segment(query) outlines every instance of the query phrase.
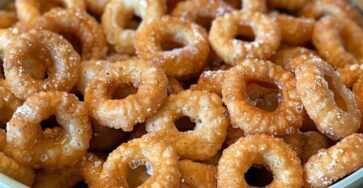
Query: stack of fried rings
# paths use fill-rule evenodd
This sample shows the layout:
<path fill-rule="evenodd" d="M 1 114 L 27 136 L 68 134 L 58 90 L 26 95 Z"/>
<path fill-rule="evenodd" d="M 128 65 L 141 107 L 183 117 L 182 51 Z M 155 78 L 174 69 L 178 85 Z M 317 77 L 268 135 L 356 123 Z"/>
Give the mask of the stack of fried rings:
<path fill-rule="evenodd" d="M 363 18 L 354 7 L 342 0 L 139 0 L 16 0 L 0 12 L 0 135 L 0 172 L 26 185 L 37 188 L 54 187 L 82 187 L 84 183 L 90 188 L 113 187 L 221 187 L 328 187 L 363 167 Z"/>

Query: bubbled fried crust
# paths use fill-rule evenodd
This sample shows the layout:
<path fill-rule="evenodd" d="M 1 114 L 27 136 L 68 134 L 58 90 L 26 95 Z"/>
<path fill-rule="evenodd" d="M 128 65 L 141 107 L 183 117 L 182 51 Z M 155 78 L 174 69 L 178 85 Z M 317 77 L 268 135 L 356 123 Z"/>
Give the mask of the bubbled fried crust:
<path fill-rule="evenodd" d="M 288 145 L 284 143 L 282 139 L 276 138 L 269 136 L 256 134 L 258 135 L 251 135 L 239 139 L 236 143 L 225 149 L 218 165 L 218 172 L 217 185 L 222 188 L 241 187 L 249 187 L 244 177 L 244 175 L 253 164 L 260 164 L 270 168 L 274 176 L 274 179 L 268 187 L 294 187 L 298 188 L 303 186 L 303 169 L 300 163 L 300 161 L 297 155 Z"/>
<path fill-rule="evenodd" d="M 353 134 L 346 137 L 335 145 L 328 149 L 320 150 L 317 154 L 312 156 L 309 160 L 304 166 L 305 176 L 305 180 L 308 185 L 312 187 L 326 187 L 332 184 L 341 178 L 357 170 L 363 166 L 363 134 Z"/>
<path fill-rule="evenodd" d="M 98 124 L 126 131 L 132 131 L 135 124 L 144 122 L 145 118 L 149 117 L 156 112 L 164 101 L 167 95 L 167 78 L 164 72 L 150 62 L 142 59 L 130 59 L 130 60 L 119 62 L 109 65 L 109 69 L 103 71 L 91 80 L 86 89 L 85 96 L 85 101 L 92 117 L 96 120 Z M 112 89 L 129 83 L 138 89 L 137 93 L 130 95 L 123 99 L 114 100 L 110 98 Z"/>
<path fill-rule="evenodd" d="M 194 187 L 205 188 L 212 188 L 216 187 L 216 181 L 217 171 L 216 167 L 212 165 L 208 165 L 191 161 L 189 160 L 182 160 L 177 164 L 179 164 L 179 168 L 181 175 L 181 183 L 180 187 L 183 188 L 190 188 Z"/>
<path fill-rule="evenodd" d="M 24 185 L 29 185 L 29 186 L 33 184 L 35 177 L 35 173 L 33 169 L 30 167 L 22 165 L 24 164 L 19 163 L 6 155 L 2 152 L 0 152 L 0 173 L 2 173 L 20 182 L 26 184 Z"/>
<path fill-rule="evenodd" d="M 127 172 L 131 169 L 130 166 L 137 163 L 142 165 L 146 165 L 152 168 L 152 174 L 147 181 L 143 183 L 141 187 L 178 187 L 180 183 L 180 179 L 181 175 L 178 168 L 178 156 L 169 142 L 164 142 L 161 138 L 154 134 L 146 135 L 139 139 L 135 139 L 125 144 L 123 144 L 114 150 L 108 157 L 104 165 L 101 173 L 97 179 L 100 187 L 128 187 L 127 180 Z"/>
<path fill-rule="evenodd" d="M 276 21 L 269 17 L 261 13 L 256 12 L 234 11 L 236 12 L 229 13 L 214 20 L 209 35 L 209 40 L 215 52 L 227 63 L 233 65 L 239 64 L 243 60 L 246 58 L 250 58 L 267 59 L 273 55 L 277 50 L 280 44 L 281 38 L 281 31 Z M 246 25 L 251 26 L 256 36 L 254 42 L 248 42 L 234 39 L 238 33 L 239 28 Z"/>
<path fill-rule="evenodd" d="M 106 56 L 107 48 L 106 40 L 104 36 L 103 31 L 101 27 L 98 23 L 92 16 L 88 15 L 86 11 L 79 9 L 67 9 L 55 8 L 46 13 L 41 17 L 35 21 L 35 22 L 32 26 L 32 28 L 48 30 L 60 34 L 65 33 L 71 34 L 75 36 L 79 39 L 81 47 L 81 54 L 82 60 L 97 59 L 101 59 Z"/>
<path fill-rule="evenodd" d="M 221 89 L 222 91 L 222 86 L 224 78 L 225 70 L 217 70 L 213 71 L 211 70 L 207 70 L 202 73 L 199 78 L 197 84 L 191 86 L 191 90 L 205 90 L 216 94 L 220 96 L 222 96 Z"/>
<path fill-rule="evenodd" d="M 7 124 L 7 130 L 6 137 L 9 147 L 6 147 L 6 153 L 23 164 L 30 165 L 34 168 L 55 169 L 72 165 L 84 155 L 89 146 L 89 142 L 91 138 L 92 131 L 85 106 L 75 95 L 56 91 L 50 91 L 46 92 L 41 92 L 34 95 L 27 99 L 22 106 L 18 107 L 10 121 Z M 41 121 L 46 119 L 51 115 L 55 115 L 58 123 L 62 129 L 61 134 L 57 134 L 55 138 L 48 138 L 42 130 L 40 125 Z"/>
<path fill-rule="evenodd" d="M 24 102 L 20 99 L 19 99 L 16 97 L 14 95 L 10 90 L 8 85 L 5 80 L 0 80 L 0 97 L 1 95 L 0 102 L 0 123 L 2 124 L 6 124 L 11 118 L 17 107 L 18 107 Z"/>
<path fill-rule="evenodd" d="M 185 90 L 176 95 L 171 95 L 161 109 L 153 116 L 146 121 L 146 130 L 149 132 L 162 132 L 166 134 L 170 134 L 169 138 L 171 139 L 177 152 L 182 158 L 198 160 L 203 160 L 212 157 L 221 147 L 226 135 L 228 123 L 228 119 L 226 117 L 226 110 L 222 105 L 222 101 L 217 95 L 204 91 L 197 91 Z M 183 132 L 178 131 L 175 125 L 174 121 L 183 116 L 186 116 L 196 123 L 194 130 Z"/>
<path fill-rule="evenodd" d="M 319 130 L 320 131 L 333 140 L 339 140 L 355 132 L 359 129 L 361 116 L 355 99 L 353 94 L 349 89 L 345 87 L 332 67 L 318 57 L 309 55 L 311 56 L 302 56 L 294 61 L 302 61 L 305 63 L 296 63 L 301 64 L 295 71 L 297 82 L 297 90 L 307 112 L 316 125 Z"/>
<path fill-rule="evenodd" d="M 165 16 L 159 19 L 155 19 L 147 23 L 137 32 L 135 45 L 138 56 L 151 60 L 154 64 L 162 66 L 167 75 L 179 78 L 192 75 L 201 72 L 205 65 L 209 53 L 208 34 L 205 29 L 198 25 L 186 20 L 184 20 L 169 16 Z M 163 51 L 161 47 L 161 43 L 165 43 L 168 41 L 173 41 L 183 45 L 183 47 L 171 50 Z"/>
<path fill-rule="evenodd" d="M 223 100 L 227 107 L 230 114 L 232 126 L 241 128 L 247 134 L 263 133 L 273 135 L 282 135 L 290 132 L 292 128 L 299 128 L 302 123 L 304 114 L 302 104 L 297 94 L 295 86 L 296 82 L 292 74 L 283 70 L 281 67 L 275 65 L 268 61 L 256 60 L 245 60 L 225 73 L 225 78 L 222 87 Z M 250 80 L 256 80 L 276 84 L 282 93 L 282 99 L 278 107 L 272 112 L 265 111 L 256 107 L 248 102 L 248 96 L 246 90 L 246 82 Z"/>
<path fill-rule="evenodd" d="M 353 64 L 349 65 L 346 65 L 342 67 L 337 69 L 336 71 L 338 74 L 344 85 L 349 88 L 352 88 L 353 86 L 359 79 L 363 73 L 363 65 L 359 64 Z"/>
<path fill-rule="evenodd" d="M 360 64 L 363 60 L 363 40 L 355 40 L 358 38 L 363 38 L 363 29 L 355 23 L 347 18 L 336 16 L 326 16 L 316 23 L 313 34 L 313 43 L 317 50 L 320 55 L 330 64 L 336 68 L 342 67 L 343 65 Z"/>

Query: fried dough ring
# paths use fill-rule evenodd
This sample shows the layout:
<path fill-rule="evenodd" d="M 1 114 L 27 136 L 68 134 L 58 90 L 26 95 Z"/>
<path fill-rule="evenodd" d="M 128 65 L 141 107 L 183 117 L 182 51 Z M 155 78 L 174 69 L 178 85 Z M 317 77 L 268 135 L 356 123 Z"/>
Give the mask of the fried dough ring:
<path fill-rule="evenodd" d="M 226 136 L 228 123 L 228 120 L 225 116 L 226 110 L 222 105 L 222 101 L 217 95 L 203 91 L 197 91 L 185 90 L 176 95 L 169 96 L 166 102 L 160 110 L 153 116 L 146 121 L 146 128 L 147 132 L 162 132 L 167 133 L 168 137 L 174 145 L 175 149 L 180 157 L 189 159 L 202 160 L 212 157 L 221 147 Z M 183 115 L 187 116 L 196 123 L 194 130 L 191 130 L 184 132 L 179 131 L 176 127 L 174 121 L 183 116 Z"/>
<path fill-rule="evenodd" d="M 261 13 L 244 11 L 236 11 L 231 13 L 226 14 L 222 17 L 216 18 L 213 22 L 209 35 L 209 40 L 215 52 L 228 64 L 235 65 L 246 58 L 252 58 L 267 59 L 273 55 L 279 48 L 281 37 L 281 32 L 277 23 L 271 18 Z M 241 41 L 233 38 L 238 34 L 238 29 L 243 26 L 249 26 L 252 28 L 255 35 L 255 40 L 252 42 Z"/>
<path fill-rule="evenodd" d="M 296 81 L 292 74 L 283 70 L 281 67 L 275 65 L 268 61 L 256 60 L 245 60 L 238 65 L 230 69 L 226 72 L 222 87 L 222 98 L 227 107 L 230 114 L 232 126 L 241 128 L 247 134 L 265 133 L 272 135 L 282 135 L 288 133 L 291 128 L 298 128 L 301 126 L 303 119 L 303 107 L 297 94 L 295 86 Z M 263 81 L 276 84 L 281 91 L 282 95 L 282 99 L 278 107 L 272 112 L 265 111 L 256 107 L 248 102 L 248 97 L 246 89 L 246 82 L 253 80 Z"/>
<path fill-rule="evenodd" d="M 221 94 L 223 81 L 224 80 L 225 70 L 217 70 L 215 71 L 204 71 L 200 76 L 198 80 L 197 84 L 191 86 L 191 89 L 194 90 L 205 90 L 216 94 L 220 96 L 222 96 L 222 92 Z"/>
<path fill-rule="evenodd" d="M 276 12 L 274 12 L 270 14 L 273 18 L 275 18 L 280 26 L 282 39 L 282 42 L 284 42 L 287 44 L 299 46 L 303 46 L 311 42 L 314 28 L 316 22 L 312 19 L 307 18 L 295 17 L 284 14 L 280 14 Z"/>
<path fill-rule="evenodd" d="M 284 143 L 282 139 L 272 137 L 265 135 L 260 135 L 251 135 L 239 139 L 236 143 L 225 149 L 218 165 L 218 172 L 217 187 L 223 188 L 242 187 L 249 187 L 245 179 L 244 175 L 253 164 L 264 164 L 269 166 L 274 176 L 274 180 L 269 185 L 269 187 L 294 187 L 298 188 L 304 186 L 303 177 L 303 169 L 300 163 L 300 161 L 296 154 L 288 145 Z"/>
<path fill-rule="evenodd" d="M 179 168 L 181 175 L 181 180 L 180 187 L 183 188 L 199 187 L 200 188 L 212 188 L 217 186 L 216 178 L 217 174 L 217 170 L 215 166 L 211 165 L 208 165 L 191 161 L 189 160 L 182 160 L 177 164 L 179 164 Z"/>
<path fill-rule="evenodd" d="M 37 93 L 27 99 L 24 104 L 17 109 L 12 118 L 7 124 L 7 141 L 13 148 L 8 151 L 13 158 L 24 164 L 31 165 L 35 168 L 52 169 L 56 169 L 65 166 L 69 166 L 73 164 L 84 155 L 89 146 L 89 142 L 91 138 L 91 128 L 87 114 L 87 111 L 83 103 L 79 102 L 76 96 L 64 92 L 52 91 Z M 40 122 L 53 114 L 56 115 L 57 121 L 63 129 L 62 134 L 55 138 L 47 138 L 41 129 Z"/>
<path fill-rule="evenodd" d="M 103 166 L 102 172 L 98 177 L 98 181 L 100 185 L 106 185 L 110 187 L 128 187 L 127 177 L 126 176 L 128 171 L 132 168 L 136 168 L 141 165 L 145 165 L 153 173 L 147 181 L 143 183 L 140 187 L 178 187 L 180 183 L 180 179 L 181 175 L 178 168 L 178 157 L 172 146 L 167 142 L 160 140 L 148 135 L 139 139 L 135 139 L 126 143 L 121 145 L 110 154 Z"/>
<path fill-rule="evenodd" d="M 80 54 L 83 60 L 96 59 L 100 59 L 105 58 L 107 50 L 106 40 L 103 33 L 102 29 L 94 18 L 88 15 L 86 11 L 78 9 L 67 9 L 55 8 L 44 14 L 43 16 L 36 20 L 32 27 L 33 28 L 48 30 L 62 35 L 62 34 L 75 36 L 80 42 Z M 73 40 L 68 40 L 71 42 Z"/>
<path fill-rule="evenodd" d="M 356 24 L 352 21 L 346 18 L 334 16 L 328 16 L 321 19 L 316 25 L 313 35 L 313 44 L 317 49 L 319 53 L 328 63 L 337 68 L 350 64 L 361 64 L 363 61 L 363 40 L 356 40 L 359 38 L 363 38 L 363 29 Z"/>
<path fill-rule="evenodd" d="M 88 106 L 91 116 L 95 119 L 98 124 L 112 128 L 119 129 L 126 131 L 132 131 L 134 125 L 144 122 L 146 118 L 151 116 L 161 105 L 164 101 L 167 95 L 167 78 L 162 70 L 154 66 L 151 62 L 141 59 L 131 59 L 121 62 L 114 63 L 109 65 L 109 69 L 105 70 L 91 80 L 86 89 L 85 96 L 85 101 Z M 111 96 L 113 90 L 120 86 L 131 83 L 136 89 L 138 86 L 138 90 L 136 94 L 130 95 L 123 99 L 112 100 L 110 94 Z"/>
<path fill-rule="evenodd" d="M 115 0 L 111 0 L 107 5 L 105 9 L 104 13 L 102 17 L 102 23 L 106 36 L 107 41 L 111 44 L 115 46 L 115 50 L 120 53 L 133 54 L 135 53 L 135 37 L 136 33 L 145 23 L 155 19 L 159 18 L 165 14 L 166 9 L 166 5 L 164 0 L 155 0 L 133 1 Z M 140 17 L 142 21 L 136 30 L 130 29 L 125 28 L 128 21 L 135 14 Z"/>
<path fill-rule="evenodd" d="M 301 8 L 300 13 L 301 16 L 311 18 L 318 19 L 327 15 L 334 15 L 340 17 L 348 18 L 352 20 L 362 27 L 363 27 L 363 18 L 362 16 L 356 7 L 352 6 L 352 4 L 344 0 L 313 0 L 315 1 L 311 1 Z"/>
<path fill-rule="evenodd" d="M 5 55 L 4 68 L 6 80 L 10 88 L 14 95 L 21 99 L 25 99 L 38 92 L 51 90 L 68 91 L 76 84 L 79 75 L 80 59 L 79 55 L 75 52 L 70 44 L 61 37 L 53 33 L 46 31 L 33 30 L 20 35 L 8 45 L 9 50 L 5 50 Z M 35 51 L 39 57 L 43 57 L 45 60 L 41 65 L 49 67 L 48 72 L 48 78 L 39 80 L 33 78 L 30 72 L 27 71 L 27 60 Z M 50 53 L 51 59 L 46 59 Z"/>
<path fill-rule="evenodd" d="M 31 23 L 40 17 L 41 17 L 41 13 L 37 6 L 39 0 L 17 0 L 15 3 L 18 16 L 18 18 L 21 22 L 28 23 L 31 25 Z M 85 4 L 83 0 L 50 0 L 52 1 L 56 1 L 62 3 L 62 5 L 66 7 L 67 8 L 75 8 L 85 10 Z M 45 4 L 49 2 L 47 0 L 47 2 Z"/>
<path fill-rule="evenodd" d="M 183 1 L 177 4 L 176 8 L 173 11 L 171 15 L 183 19 L 189 20 L 198 24 L 209 30 L 211 23 L 215 18 L 223 15 L 226 13 L 233 11 L 233 8 L 231 7 L 227 4 L 222 1 L 218 0 L 186 0 L 188 1 Z"/>
<path fill-rule="evenodd" d="M 315 187 L 327 187 L 329 186 L 339 179 L 363 167 L 363 134 L 353 134 L 346 137 L 335 145 L 327 149 L 321 150 L 316 154 L 312 156 L 309 160 L 304 166 L 305 176 L 305 180 L 308 186 Z"/>
<path fill-rule="evenodd" d="M 355 132 L 359 129 L 361 116 L 354 96 L 350 90 L 343 85 L 337 74 L 331 66 L 316 56 L 312 55 L 308 56 L 302 56 L 294 60 L 301 66 L 298 66 L 295 72 L 297 81 L 297 91 L 306 110 L 310 117 L 315 123 L 320 132 L 321 132 L 333 140 L 339 140 Z M 299 61 L 303 61 L 300 64 Z"/>
<path fill-rule="evenodd" d="M 360 133 L 363 133 L 363 124 L 362 126 L 363 118 L 363 78 L 361 77 L 353 86 L 352 90 L 355 95 L 355 96 L 358 106 L 359 109 L 361 114 L 361 118 Z"/>
<path fill-rule="evenodd" d="M 143 26 L 138 32 L 136 36 L 136 50 L 138 55 L 142 57 L 150 60 L 155 64 L 163 67 L 167 75 L 178 78 L 192 75 L 200 72 L 205 67 L 209 51 L 207 32 L 201 27 L 191 22 L 168 16 L 165 16 L 160 19 L 154 19 Z M 184 47 L 171 50 L 163 51 L 163 50 L 161 45 L 170 41 L 173 41 L 184 45 Z"/>

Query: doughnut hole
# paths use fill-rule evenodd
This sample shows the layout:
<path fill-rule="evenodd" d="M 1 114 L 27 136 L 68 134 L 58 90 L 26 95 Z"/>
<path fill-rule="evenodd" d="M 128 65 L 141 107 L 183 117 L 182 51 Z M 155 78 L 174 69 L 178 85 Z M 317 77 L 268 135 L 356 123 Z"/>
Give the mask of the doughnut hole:
<path fill-rule="evenodd" d="M 280 103 L 282 99 L 282 95 L 277 85 L 268 82 L 253 80 L 251 80 L 247 82 L 246 86 L 248 98 L 249 103 L 265 111 L 272 112 L 276 110 Z"/>
<path fill-rule="evenodd" d="M 209 32 L 210 29 L 213 21 L 215 19 L 212 17 L 198 15 L 196 18 L 195 23 L 199 24 L 201 26 L 207 30 Z"/>
<path fill-rule="evenodd" d="M 43 80 L 48 78 L 48 75 L 50 75 L 52 71 L 53 61 L 52 57 L 48 49 L 45 48 L 39 45 L 25 52 L 28 58 L 27 57 L 24 63 L 23 62 L 24 70 L 28 74 L 35 80 Z"/>
<path fill-rule="evenodd" d="M 125 27 L 124 27 L 125 29 L 136 30 L 139 26 L 142 21 L 142 19 L 138 16 L 137 15 L 133 15 L 126 23 Z"/>
<path fill-rule="evenodd" d="M 162 42 L 161 40 L 160 44 L 162 51 L 169 51 L 176 50 L 180 48 L 182 48 L 186 45 L 185 44 L 183 41 L 179 41 L 175 38 L 174 37 L 173 35 L 166 35 L 162 38 Z"/>
<path fill-rule="evenodd" d="M 267 167 L 259 165 L 253 165 L 245 174 L 245 179 L 248 184 L 249 185 L 253 187 L 265 187 L 269 185 L 273 180 L 273 175 L 272 173 Z"/>
<path fill-rule="evenodd" d="M 152 166 L 149 165 L 147 161 L 142 160 L 140 161 L 135 161 L 137 160 L 130 162 L 130 168 L 127 175 L 127 181 L 130 188 L 135 188 L 141 185 L 148 180 L 148 179 L 152 174 Z"/>
<path fill-rule="evenodd" d="M 47 138 L 51 139 L 55 139 L 59 137 L 63 134 L 64 131 L 62 127 L 58 123 L 55 115 L 52 115 L 48 117 L 48 119 L 43 120 L 40 122 L 41 130 L 43 131 L 43 135 Z"/>
<path fill-rule="evenodd" d="M 253 29 L 251 27 L 244 25 L 240 25 L 242 26 L 239 26 L 236 34 L 234 38 L 235 39 L 248 42 L 253 42 L 255 39 L 255 35 Z"/>
<path fill-rule="evenodd" d="M 79 38 L 75 33 L 66 32 L 62 32 L 58 34 L 62 35 L 70 44 L 71 44 L 77 53 L 81 55 L 82 53 L 82 44 Z"/>
<path fill-rule="evenodd" d="M 114 100 L 118 100 L 123 99 L 130 95 L 135 94 L 137 93 L 138 89 L 138 88 L 133 85 L 134 84 L 128 83 L 126 84 L 117 84 L 113 87 L 110 87 L 110 92 L 109 90 L 110 98 Z"/>
<path fill-rule="evenodd" d="M 327 82 L 329 90 L 332 91 L 334 96 L 334 100 L 337 106 L 341 109 L 346 112 L 348 112 L 348 109 L 347 104 L 344 98 L 339 91 L 341 91 L 340 90 L 336 88 L 332 79 L 329 75 L 324 75 L 324 78 Z"/>
<path fill-rule="evenodd" d="M 185 132 L 194 130 L 194 129 L 196 125 L 196 123 L 187 116 L 183 116 L 179 118 L 174 122 L 175 124 L 175 126 L 179 132 Z"/>

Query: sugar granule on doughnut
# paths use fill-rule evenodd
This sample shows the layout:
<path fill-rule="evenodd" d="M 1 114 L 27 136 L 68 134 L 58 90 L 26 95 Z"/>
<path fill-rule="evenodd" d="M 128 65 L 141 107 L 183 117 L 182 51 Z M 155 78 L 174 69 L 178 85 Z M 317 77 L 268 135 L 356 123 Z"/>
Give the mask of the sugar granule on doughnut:
<path fill-rule="evenodd" d="M 218 165 L 218 173 L 217 186 L 222 188 L 241 187 L 249 187 L 249 186 L 245 179 L 245 174 L 250 167 L 255 164 L 266 166 L 270 169 L 274 177 L 272 182 L 267 186 L 274 187 L 301 187 L 304 185 L 303 178 L 303 169 L 300 163 L 300 161 L 296 154 L 288 145 L 284 143 L 282 139 L 276 138 L 269 136 L 256 134 L 241 138 L 234 144 L 225 149 Z"/>
<path fill-rule="evenodd" d="M 302 124 L 304 112 L 302 104 L 297 94 L 295 86 L 296 81 L 293 75 L 289 72 L 284 71 L 282 68 L 268 61 L 256 60 L 245 60 L 238 65 L 228 70 L 225 74 L 222 86 L 222 98 L 228 109 L 231 119 L 232 126 L 241 128 L 247 134 L 263 133 L 273 135 L 282 135 L 290 132 L 292 128 L 299 128 Z M 277 85 L 281 93 L 281 98 L 278 107 L 272 111 L 266 111 L 259 108 L 249 102 L 248 95 L 246 88 L 249 81 L 256 81 L 265 82 Z"/>
<path fill-rule="evenodd" d="M 136 51 L 139 56 L 150 60 L 155 64 L 163 68 L 168 76 L 170 76 L 178 78 L 192 75 L 201 72 L 205 65 L 209 52 L 208 35 L 204 28 L 189 21 L 169 16 L 165 16 L 161 18 L 152 20 L 144 25 L 137 33 L 136 38 Z"/>
<path fill-rule="evenodd" d="M 117 62 L 109 65 L 109 69 L 103 71 L 95 77 L 93 77 L 87 86 L 85 93 L 85 101 L 88 107 L 91 116 L 95 119 L 98 124 L 112 128 L 121 129 L 128 132 L 133 130 L 133 126 L 144 121 L 158 110 L 164 101 L 167 95 L 167 78 L 164 72 L 147 60 L 134 58 L 129 60 Z M 130 86 L 137 89 L 137 93 L 129 95 L 125 98 L 121 96 L 119 99 L 113 94 L 117 91 L 124 89 Z"/>
<path fill-rule="evenodd" d="M 79 76 L 80 60 L 79 56 L 68 42 L 60 36 L 51 32 L 42 30 L 32 30 L 16 37 L 16 40 L 12 40 L 5 52 L 4 70 L 7 83 L 14 95 L 21 99 L 25 99 L 29 97 L 33 94 L 42 91 L 54 90 L 63 91 L 68 91 L 73 88 L 77 81 Z M 36 68 L 29 65 L 28 56 L 41 59 L 44 61 L 37 61 L 40 66 Z M 48 76 L 37 77 L 32 72 L 42 68 L 44 68 L 43 74 Z"/>
<path fill-rule="evenodd" d="M 228 64 L 235 65 L 246 58 L 252 58 L 267 59 L 273 55 L 277 50 L 280 44 L 281 38 L 281 32 L 278 23 L 273 19 L 261 13 L 245 11 L 234 11 L 214 20 L 209 35 L 209 40 L 215 52 Z M 235 36 L 247 34 L 239 31 L 244 26 L 251 27 L 255 36 L 255 40 L 251 42 L 236 39 Z"/>
<path fill-rule="evenodd" d="M 353 134 L 346 137 L 333 146 L 328 149 L 321 150 L 310 158 L 307 163 L 304 164 L 305 180 L 308 186 L 315 187 L 327 187 L 331 185 L 338 180 L 363 167 L 363 134 Z"/>
<path fill-rule="evenodd" d="M 53 91 L 38 93 L 28 98 L 23 105 L 18 108 L 11 119 L 7 124 L 6 140 L 12 149 L 6 149 L 10 156 L 23 164 L 30 165 L 34 168 L 51 169 L 55 169 L 72 165 L 83 156 L 88 148 L 92 132 L 91 127 L 85 106 L 82 102 L 78 101 L 77 96 L 63 92 Z M 40 123 L 51 115 L 55 115 L 58 126 L 50 130 L 59 129 L 59 134 L 54 137 L 47 136 L 42 130 Z"/>
<path fill-rule="evenodd" d="M 226 116 L 226 110 L 222 105 L 221 99 L 215 94 L 204 91 L 196 91 L 186 90 L 174 95 L 169 96 L 166 102 L 158 112 L 147 120 L 146 127 L 147 132 L 163 132 L 168 135 L 167 139 L 170 139 L 174 146 L 179 156 L 186 159 L 203 160 L 212 157 L 221 147 L 226 136 L 228 123 Z M 196 124 L 193 129 L 185 131 L 181 130 L 179 132 L 176 121 L 183 117 L 187 117 Z"/>
<path fill-rule="evenodd" d="M 307 55 L 295 59 L 300 66 L 298 66 L 295 72 L 297 81 L 296 88 L 307 113 L 314 122 L 319 130 L 331 139 L 335 140 L 339 140 L 355 132 L 359 129 L 361 115 L 358 108 L 357 103 L 352 92 L 344 86 L 339 77 L 332 67 L 315 55 Z M 302 64 L 298 62 L 302 60 Z"/>

